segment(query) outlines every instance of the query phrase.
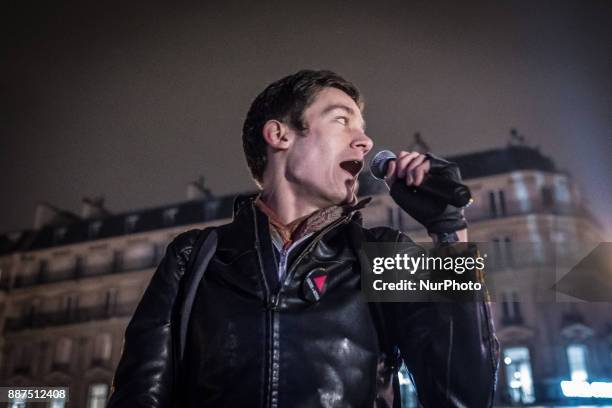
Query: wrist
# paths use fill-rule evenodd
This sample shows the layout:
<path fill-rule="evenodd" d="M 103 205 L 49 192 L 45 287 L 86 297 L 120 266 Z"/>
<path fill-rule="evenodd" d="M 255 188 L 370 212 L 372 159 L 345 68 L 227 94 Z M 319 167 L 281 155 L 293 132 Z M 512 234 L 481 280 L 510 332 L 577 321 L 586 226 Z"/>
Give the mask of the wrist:
<path fill-rule="evenodd" d="M 467 229 L 466 228 L 456 231 L 447 232 L 431 233 L 429 234 L 432 239 L 433 243 L 437 245 L 444 244 L 448 244 L 458 242 L 467 242 Z"/>
<path fill-rule="evenodd" d="M 449 244 L 454 243 L 459 241 L 459 238 L 456 232 L 445 232 L 441 233 L 436 233 L 430 234 L 434 244 L 437 245 Z"/>

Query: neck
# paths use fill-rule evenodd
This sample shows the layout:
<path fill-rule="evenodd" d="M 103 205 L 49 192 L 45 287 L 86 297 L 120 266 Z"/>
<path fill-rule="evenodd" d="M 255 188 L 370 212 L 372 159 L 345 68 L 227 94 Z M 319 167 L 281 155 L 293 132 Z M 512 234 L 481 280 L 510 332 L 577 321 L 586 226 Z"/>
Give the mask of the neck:
<path fill-rule="evenodd" d="M 316 211 L 333 205 L 333 203 L 309 193 L 299 183 L 291 182 L 285 175 L 287 172 L 286 163 L 277 161 L 276 157 L 272 156 L 269 160 L 267 171 L 264 172 L 261 199 L 276 215 L 279 221 L 287 225 L 300 218 L 311 214 Z"/>
<path fill-rule="evenodd" d="M 306 200 L 302 200 L 296 195 L 282 189 L 264 189 L 260 197 L 263 201 L 276 215 L 283 224 L 287 225 L 299 218 L 309 215 L 323 207 L 314 204 Z"/>

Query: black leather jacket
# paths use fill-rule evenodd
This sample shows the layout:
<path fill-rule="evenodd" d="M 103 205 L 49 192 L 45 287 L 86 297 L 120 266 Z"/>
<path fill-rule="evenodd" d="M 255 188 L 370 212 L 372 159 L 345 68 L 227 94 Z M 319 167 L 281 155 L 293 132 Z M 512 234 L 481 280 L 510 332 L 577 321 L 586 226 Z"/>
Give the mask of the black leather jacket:
<path fill-rule="evenodd" d="M 364 229 L 353 214 L 348 214 L 324 228 L 289 253 L 284 283 L 279 282 L 277 271 L 279 263 L 270 238 L 267 219 L 250 200 L 240 207 L 231 223 L 217 227 L 218 241 L 217 249 L 198 288 L 189 323 L 183 362 L 176 359 L 176 297 L 198 230 L 179 235 L 170 245 L 126 331 L 123 354 L 115 375 L 109 408 L 160 407 L 361 407 L 385 406 L 385 400 L 397 408 L 399 401 L 394 355 L 396 349 L 413 376 L 421 404 L 426 407 L 487 407 L 492 405 L 497 365 L 497 347 L 487 306 L 483 303 L 391 303 L 373 304 L 364 302 L 360 291 L 359 240 L 408 239 L 405 235 L 386 228 Z M 327 274 L 325 290 L 318 301 L 308 296 L 306 277 L 314 270 Z"/>

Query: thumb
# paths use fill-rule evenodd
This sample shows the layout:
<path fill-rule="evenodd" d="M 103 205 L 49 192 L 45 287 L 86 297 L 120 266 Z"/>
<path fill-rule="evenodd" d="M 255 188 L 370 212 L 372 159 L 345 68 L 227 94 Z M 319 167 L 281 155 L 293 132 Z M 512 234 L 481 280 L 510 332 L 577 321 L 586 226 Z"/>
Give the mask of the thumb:
<path fill-rule="evenodd" d="M 387 171 L 385 175 L 384 179 L 386 183 L 389 188 L 393 185 L 397 178 L 395 172 L 396 174 L 396 162 L 395 160 L 391 160 L 388 165 L 387 167 Z"/>

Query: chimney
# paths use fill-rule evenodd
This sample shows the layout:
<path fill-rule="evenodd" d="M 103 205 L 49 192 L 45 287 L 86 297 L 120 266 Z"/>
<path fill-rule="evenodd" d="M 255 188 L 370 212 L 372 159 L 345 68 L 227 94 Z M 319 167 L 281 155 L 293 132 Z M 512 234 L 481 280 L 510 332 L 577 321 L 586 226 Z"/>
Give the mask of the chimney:
<path fill-rule="evenodd" d="M 187 200 L 204 200 L 212 198 L 213 196 L 212 192 L 206 187 L 205 183 L 205 179 L 202 175 L 199 179 L 188 184 L 187 189 Z"/>
<path fill-rule="evenodd" d="M 82 199 L 81 216 L 83 219 L 99 218 L 107 216 L 111 214 L 104 206 L 104 202 L 105 200 L 103 196 L 96 197 L 85 197 Z"/>
<path fill-rule="evenodd" d="M 415 151 L 421 153 L 426 153 L 431 150 L 430 149 L 429 145 L 425 142 L 420 133 L 421 132 L 415 132 L 414 135 L 414 141 L 409 145 L 408 150 L 413 151 Z"/>
<path fill-rule="evenodd" d="M 39 202 L 36 207 L 35 212 L 33 229 L 38 229 L 50 225 L 59 225 L 71 223 L 80 219 L 78 216 L 68 211 L 59 209 L 46 202 Z"/>
<path fill-rule="evenodd" d="M 46 225 L 51 224 L 57 214 L 57 210 L 49 204 L 45 202 L 38 202 L 35 210 L 34 223 L 33 228 L 36 230 L 41 228 Z"/>

